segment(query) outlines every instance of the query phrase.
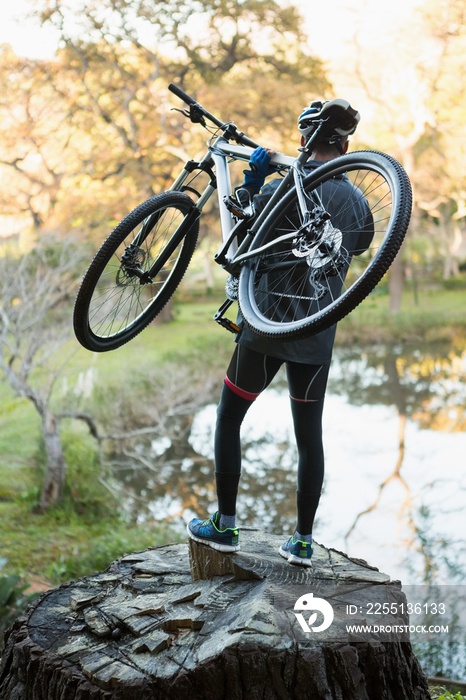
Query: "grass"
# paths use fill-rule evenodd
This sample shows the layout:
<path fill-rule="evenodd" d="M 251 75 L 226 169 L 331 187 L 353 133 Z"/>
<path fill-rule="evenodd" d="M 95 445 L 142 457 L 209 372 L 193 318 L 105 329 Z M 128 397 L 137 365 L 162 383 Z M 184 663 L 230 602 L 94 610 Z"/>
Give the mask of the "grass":
<path fill-rule="evenodd" d="M 233 347 L 231 335 L 211 320 L 217 306 L 214 301 L 177 306 L 175 320 L 169 324 L 151 326 L 128 344 L 115 351 L 106 353 L 91 353 L 81 348 L 74 339 L 59 353 L 69 358 L 57 390 L 59 397 L 66 389 L 76 391 L 79 378 L 92 367 L 97 382 L 104 384 L 121 377 L 122 392 L 131 382 L 131 372 L 136 360 L 138 367 L 150 367 L 178 358 L 183 362 L 186 355 L 201 354 L 208 352 L 224 358 L 225 363 Z M 28 475 L 31 464 L 35 459 L 40 431 L 39 419 L 30 402 L 24 398 L 16 397 L 8 386 L 0 380 L 0 500 L 10 493 L 32 485 Z"/>
<path fill-rule="evenodd" d="M 432 700 L 466 700 L 466 695 L 464 695 L 459 692 L 453 692 L 453 693 L 443 686 L 434 686 L 430 687 L 430 691 Z"/>
<path fill-rule="evenodd" d="M 389 313 L 387 295 L 376 290 L 354 311 L 339 323 L 336 343 L 359 342 L 393 342 L 393 340 L 410 342 L 453 341 L 466 338 L 466 322 L 464 312 L 466 301 L 466 284 L 464 290 L 449 291 L 444 289 L 427 290 L 420 294 L 417 303 L 412 294 L 405 294 L 400 312 L 395 315 Z"/>
<path fill-rule="evenodd" d="M 174 320 L 168 324 L 152 324 L 133 340 L 116 351 L 105 353 L 91 353 L 81 348 L 75 340 L 71 341 L 68 350 L 72 356 L 68 373 L 71 382 L 76 378 L 79 372 L 86 371 L 90 366 L 94 367 L 102 381 L 121 373 L 126 368 L 131 369 L 136 359 L 138 367 L 155 366 L 177 357 L 181 357 L 213 347 L 218 348 L 219 352 L 230 353 L 232 346 L 232 336 L 211 320 L 218 305 L 214 302 L 205 301 L 191 304 L 183 304 L 176 307 Z"/>
<path fill-rule="evenodd" d="M 0 556 L 8 559 L 7 572 L 44 577 L 53 584 L 65 578 L 84 574 L 86 568 L 101 567 L 123 552 L 157 543 L 171 535 L 156 526 L 150 531 L 131 528 L 114 516 L 101 518 L 79 516 L 65 507 L 43 516 L 34 515 L 33 507 L 39 486 L 40 427 L 37 414 L 26 399 L 16 397 L 4 382 L 0 385 Z M 133 368 L 145 369 L 171 361 L 186 362 L 194 356 L 202 358 L 207 369 L 215 362 L 225 366 L 233 349 L 233 337 L 211 320 L 222 298 L 220 291 L 213 296 L 176 305 L 175 319 L 171 324 L 152 325 L 130 343 L 115 352 L 98 354 L 86 352 L 72 339 L 64 351 L 69 359 L 57 389 L 57 395 L 75 391 L 79 379 L 91 368 L 99 385 L 120 382 L 122 393 L 130 388 Z M 396 317 L 389 316 L 387 296 L 378 290 L 339 325 L 336 344 L 409 340 L 426 342 L 447 337 L 450 341 L 466 335 L 464 312 L 466 304 L 466 290 L 423 292 L 418 306 L 409 295 L 404 299 L 402 312 Z M 229 317 L 236 316 L 234 308 Z M 113 543 L 109 533 L 114 533 Z"/>
<path fill-rule="evenodd" d="M 30 502 L 19 500 L 0 504 L 0 540 L 2 544 L 2 556 L 6 558 L 5 572 L 14 571 L 26 579 L 30 577 L 40 580 L 44 583 L 53 585 L 106 568 L 113 560 L 133 551 L 143 550 L 150 546 L 165 543 L 176 539 L 169 529 L 157 523 L 146 523 L 144 527 L 130 526 L 116 515 L 99 519 L 79 515 L 63 507 L 55 508 L 42 515 L 33 513 Z"/>
<path fill-rule="evenodd" d="M 141 526 L 126 522 L 114 512 L 102 511 L 77 513 L 68 502 L 42 515 L 34 513 L 40 481 L 40 427 L 37 414 L 26 399 L 16 397 L 4 382 L 0 382 L 0 559 L 2 563 L 0 579 L 17 581 L 20 591 L 52 586 L 105 569 L 111 562 L 127 553 L 144 549 L 150 546 L 174 541 L 178 538 L 163 523 L 151 522 Z M 57 395 L 75 391 L 79 381 L 91 367 L 98 385 L 121 382 L 121 392 L 131 390 L 132 368 L 144 369 L 174 361 L 187 362 L 193 357 L 203 358 L 207 372 L 214 362 L 225 366 L 233 349 L 233 337 L 211 320 L 223 297 L 221 292 L 211 297 L 176 305 L 175 321 L 165 325 L 152 325 L 130 343 L 115 352 L 98 354 L 88 353 L 72 339 L 63 351 L 69 358 L 57 389 Z M 466 289 L 453 291 L 441 290 L 424 292 L 416 305 L 412 296 L 405 296 L 401 313 L 394 317 L 389 314 L 387 296 L 378 290 L 338 326 L 337 345 L 383 342 L 408 342 L 425 343 L 442 340 L 454 343 L 466 338 L 464 311 L 466 304 Z M 451 684 L 452 691 L 438 685 L 431 688 L 432 700 L 466 700 Z M 86 477 L 88 483 L 93 483 L 91 471 Z M 84 439 L 77 445 L 84 450 Z M 18 600 L 25 600 L 22 592 Z M 229 315 L 234 318 L 234 308 Z"/>
<path fill-rule="evenodd" d="M 39 580 L 46 585 L 53 585 L 105 567 L 124 553 L 175 540 L 176 536 L 166 527 L 152 522 L 139 528 L 108 512 L 98 515 L 99 504 L 90 512 L 79 515 L 68 503 L 43 515 L 33 513 L 40 485 L 40 420 L 31 403 L 24 398 L 16 397 L 6 383 L 0 381 L 0 558 L 7 559 L 2 572 L 8 575 L 20 574 L 23 579 Z M 129 344 L 114 352 L 98 354 L 90 353 L 81 348 L 76 341 L 71 340 L 63 352 L 69 359 L 56 390 L 59 401 L 61 393 L 75 391 L 79 378 L 92 367 L 98 384 L 121 382 L 122 393 L 131 385 L 132 368 L 136 360 L 138 368 L 151 367 L 176 359 L 183 363 L 187 356 L 211 357 L 213 361 L 225 363 L 232 348 L 232 337 L 211 320 L 217 307 L 215 302 L 207 301 L 177 306 L 175 320 L 167 325 L 153 325 Z M 69 447 L 84 453 L 78 459 L 87 466 L 93 455 L 85 453 L 85 436 Z M 87 482 L 86 489 L 90 490 L 98 475 L 83 473 L 81 478 Z"/>

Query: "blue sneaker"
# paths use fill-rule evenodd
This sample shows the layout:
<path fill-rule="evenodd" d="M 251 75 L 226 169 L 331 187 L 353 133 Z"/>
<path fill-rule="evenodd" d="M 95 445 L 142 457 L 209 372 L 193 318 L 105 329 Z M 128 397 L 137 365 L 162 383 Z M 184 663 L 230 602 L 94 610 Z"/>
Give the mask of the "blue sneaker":
<path fill-rule="evenodd" d="M 228 552 L 239 551 L 239 532 L 238 528 L 227 528 L 223 530 L 219 530 L 217 526 L 218 522 L 218 511 L 212 517 L 206 520 L 202 520 L 196 518 L 190 521 L 187 526 L 187 532 L 190 538 L 194 540 L 205 544 L 219 551 Z"/>
<path fill-rule="evenodd" d="M 312 544 L 298 539 L 294 539 L 296 535 L 292 535 L 284 544 L 280 546 L 279 551 L 280 555 L 287 559 L 288 563 L 311 567 L 312 563 L 311 559 L 313 554 L 313 549 Z"/>

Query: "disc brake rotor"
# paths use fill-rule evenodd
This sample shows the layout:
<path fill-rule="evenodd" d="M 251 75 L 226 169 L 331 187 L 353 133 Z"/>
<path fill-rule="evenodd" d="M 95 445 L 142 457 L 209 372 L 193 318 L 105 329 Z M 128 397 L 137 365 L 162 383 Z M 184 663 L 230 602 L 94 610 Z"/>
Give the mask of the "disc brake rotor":
<path fill-rule="evenodd" d="M 324 267 L 339 257 L 340 251 L 342 244 L 343 235 L 340 229 L 334 228 L 330 221 L 326 220 L 320 228 L 320 231 L 316 232 L 313 226 L 309 232 L 309 226 L 299 232 L 298 236 L 293 240 L 292 254 L 299 258 L 304 257 L 308 265 L 313 269 L 317 270 Z"/>

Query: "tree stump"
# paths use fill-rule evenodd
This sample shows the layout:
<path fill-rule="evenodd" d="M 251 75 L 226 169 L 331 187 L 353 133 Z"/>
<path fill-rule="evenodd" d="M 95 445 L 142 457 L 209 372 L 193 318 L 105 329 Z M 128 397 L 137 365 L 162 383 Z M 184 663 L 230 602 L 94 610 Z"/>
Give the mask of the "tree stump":
<path fill-rule="evenodd" d="M 366 603 L 395 603 L 405 598 L 400 584 L 366 563 L 316 544 L 313 569 L 290 565 L 276 552 L 284 538 L 241 530 L 241 552 L 226 555 L 196 543 L 184 544 L 172 544 L 125 556 L 100 573 L 66 584 L 41 596 L 9 630 L 0 666 L 0 699 L 5 700 L 217 700 L 295 699 L 326 700 L 429 700 L 427 682 L 412 651 L 409 639 L 363 637 L 347 630 L 349 604 L 359 611 L 350 622 L 361 622 Z M 329 600 L 334 619 L 328 624 Z"/>

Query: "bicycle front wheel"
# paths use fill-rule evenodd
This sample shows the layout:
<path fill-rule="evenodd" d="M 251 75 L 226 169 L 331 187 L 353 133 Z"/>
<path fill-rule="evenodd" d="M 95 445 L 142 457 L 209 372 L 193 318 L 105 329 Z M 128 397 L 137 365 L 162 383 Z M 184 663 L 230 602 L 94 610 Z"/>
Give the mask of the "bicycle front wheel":
<path fill-rule="evenodd" d="M 73 318 L 75 335 L 82 346 L 91 351 L 100 352 L 116 349 L 139 334 L 160 312 L 177 288 L 191 259 L 197 240 L 199 228 L 199 212 L 188 195 L 178 192 L 167 192 L 151 198 L 132 211 L 111 233 L 95 256 L 82 281 L 75 303 Z"/>
<path fill-rule="evenodd" d="M 345 317 L 369 294 L 382 278 L 397 255 L 409 225 L 412 203 L 411 185 L 405 171 L 396 160 L 381 152 L 361 151 L 342 156 L 319 166 L 303 182 L 304 198 L 308 212 L 304 216 L 294 187 L 275 207 L 261 226 L 252 242 L 250 251 L 257 253 L 243 263 L 239 283 L 239 306 L 245 321 L 258 335 L 274 338 L 299 338 L 322 331 Z"/>

